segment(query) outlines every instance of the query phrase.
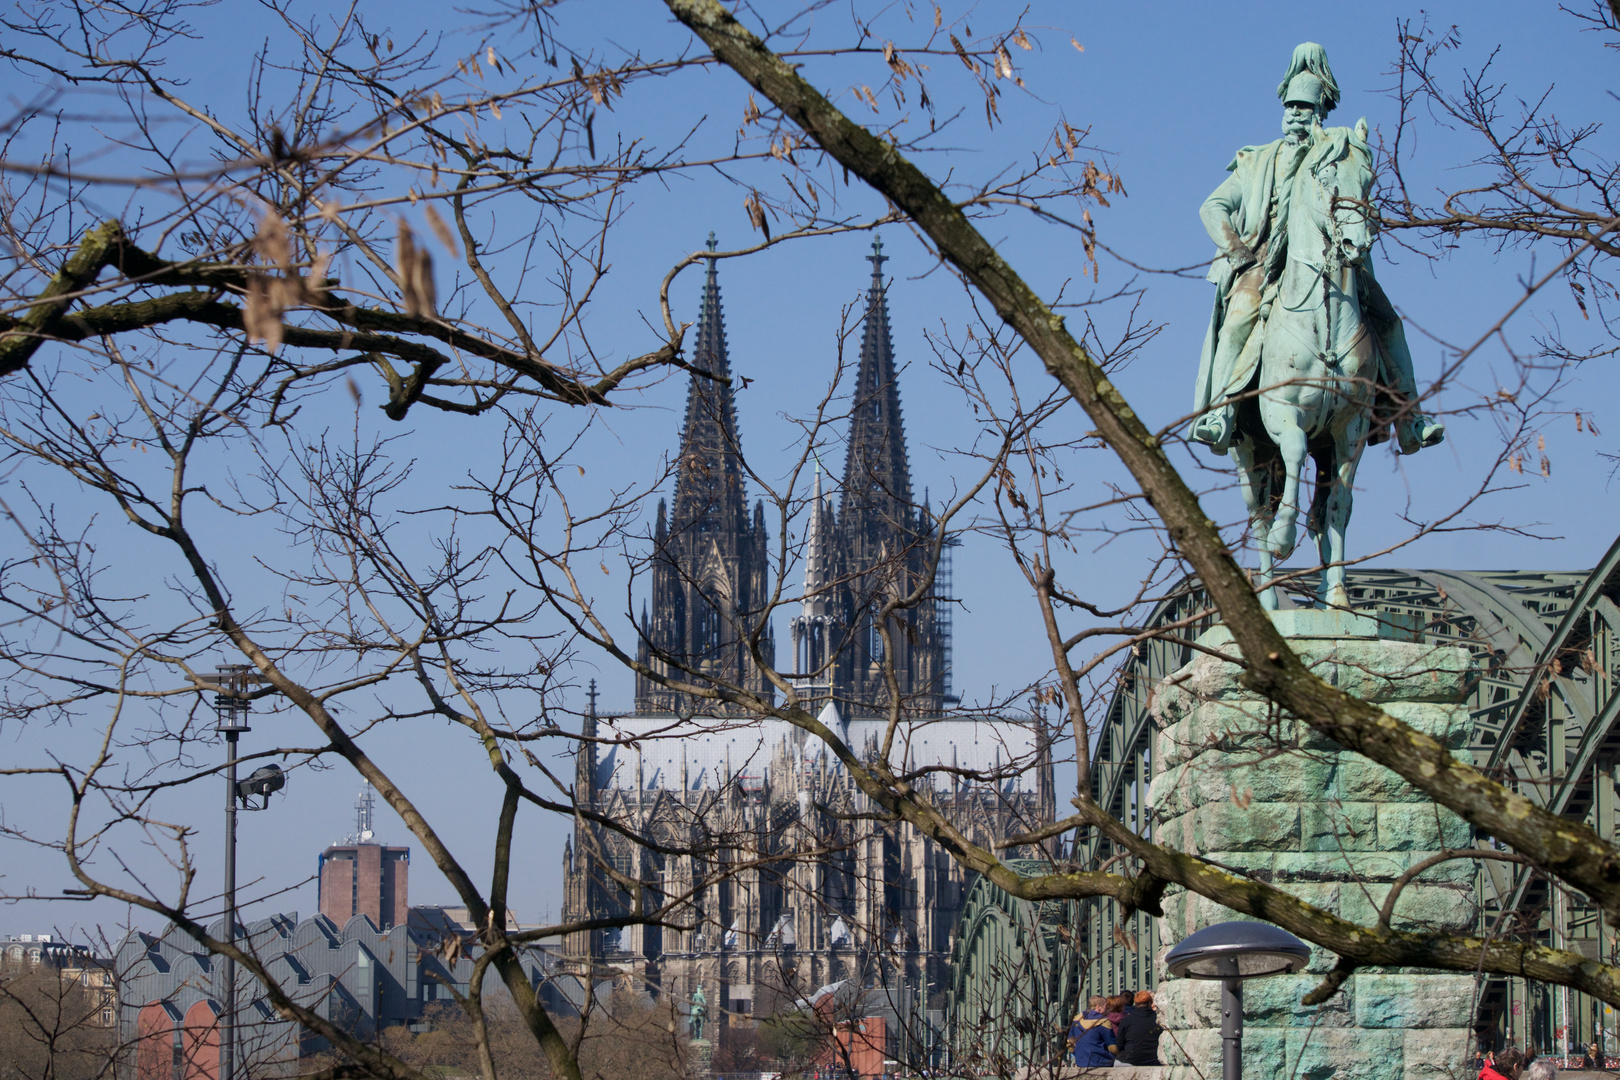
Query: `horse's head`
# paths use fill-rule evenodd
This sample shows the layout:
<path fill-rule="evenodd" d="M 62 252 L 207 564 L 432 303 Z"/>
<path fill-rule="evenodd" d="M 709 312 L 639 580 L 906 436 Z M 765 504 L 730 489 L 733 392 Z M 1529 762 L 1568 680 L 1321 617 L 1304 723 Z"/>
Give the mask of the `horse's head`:
<path fill-rule="evenodd" d="M 1313 216 L 1321 235 L 1320 247 L 1325 265 L 1360 266 L 1377 236 L 1377 220 L 1370 201 L 1373 178 L 1371 155 L 1366 142 L 1366 122 L 1362 119 L 1354 129 L 1332 129 L 1324 134 L 1323 141 L 1307 163 L 1317 198 Z"/>

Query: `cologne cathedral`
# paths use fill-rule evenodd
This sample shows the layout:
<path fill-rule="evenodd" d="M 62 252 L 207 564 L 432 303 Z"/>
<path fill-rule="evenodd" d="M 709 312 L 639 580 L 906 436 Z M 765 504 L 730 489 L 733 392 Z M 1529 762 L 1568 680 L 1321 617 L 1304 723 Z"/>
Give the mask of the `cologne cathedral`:
<path fill-rule="evenodd" d="M 913 500 L 882 266 L 881 242 L 874 241 L 870 284 L 851 409 L 840 507 L 823 496 L 818 470 L 803 551 L 805 568 L 803 611 L 792 620 L 794 657 L 784 668 L 798 672 L 802 695 L 817 702 L 833 700 L 846 717 L 881 713 L 889 703 L 884 659 L 889 648 L 904 709 L 917 715 L 939 715 L 947 693 L 946 653 L 938 602 L 931 589 L 917 604 L 891 613 L 886 636 L 877 621 L 887 599 L 917 591 L 935 557 L 935 529 L 927 508 Z M 672 508 L 660 500 L 654 528 L 651 605 L 643 610 L 639 659 L 664 675 L 710 679 L 772 698 L 772 688 L 756 666 L 748 641 L 771 594 L 764 504 L 756 502 L 750 518 L 743 483 L 744 467 L 731 383 L 693 374 L 688 392 Z M 709 259 L 697 327 L 692 367 L 728 379 L 731 374 L 715 259 Z M 638 678 L 635 705 L 641 714 L 679 712 L 682 696 L 644 677 Z M 758 652 L 767 665 L 776 666 L 774 630 L 767 624 L 759 636 Z"/>
<path fill-rule="evenodd" d="M 798 1007 L 837 986 L 891 988 L 920 1010 L 937 1007 L 969 876 L 944 850 L 908 823 L 887 820 L 823 743 L 783 720 L 729 715 L 641 677 L 632 716 L 598 716 L 594 687 L 576 763 L 576 804 L 656 842 L 645 847 L 580 815 L 564 856 L 564 921 L 607 920 L 631 913 L 630 878 L 646 884 L 655 896 L 690 899 L 685 914 L 664 924 L 583 930 L 568 936 L 566 955 L 686 1003 L 701 985 L 723 1040 L 731 1027 Z M 740 687 L 771 697 L 757 659 L 788 673 L 821 722 L 864 759 L 876 758 L 887 734 L 888 664 L 895 673 L 902 716 L 887 757 L 973 842 L 988 847 L 1051 822 L 1055 812 L 1050 748 L 1039 724 L 950 711 L 945 634 L 926 571 L 942 549 L 932 517 L 913 498 L 879 243 L 875 244 L 841 485 L 829 496 L 818 472 L 802 539 L 803 596 L 791 621 L 792 663 L 777 663 L 772 629 L 759 620 L 774 587 L 764 507 L 749 504 L 731 384 L 695 374 L 689 387 L 672 506 L 659 505 L 653 531 L 651 604 L 642 614 L 640 659 L 661 674 Z M 710 259 L 704 284 L 692 363 L 700 372 L 731 375 L 715 260 Z M 1034 846 L 1002 850 L 1008 858 L 1041 854 Z M 910 607 L 889 602 L 909 593 L 924 597 Z"/>

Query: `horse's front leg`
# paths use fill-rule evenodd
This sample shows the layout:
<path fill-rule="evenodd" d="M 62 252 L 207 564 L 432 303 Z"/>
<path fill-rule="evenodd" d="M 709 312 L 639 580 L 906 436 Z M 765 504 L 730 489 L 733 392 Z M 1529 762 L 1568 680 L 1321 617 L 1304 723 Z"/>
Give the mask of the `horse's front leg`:
<path fill-rule="evenodd" d="M 1298 523 L 1302 510 L 1300 503 L 1301 478 L 1308 456 L 1307 437 L 1298 420 L 1298 410 L 1290 408 L 1267 409 L 1267 403 L 1262 400 L 1262 416 L 1266 427 L 1277 447 L 1284 474 L 1281 495 L 1270 527 L 1263 543 L 1263 562 L 1269 557 L 1270 564 L 1280 563 L 1292 553 L 1297 542 Z"/>
<path fill-rule="evenodd" d="M 1358 410 L 1357 414 L 1335 432 L 1334 467 L 1330 492 L 1326 501 L 1324 527 L 1319 537 L 1319 552 L 1323 567 L 1319 596 L 1324 607 L 1350 609 L 1350 601 L 1346 585 L 1345 540 L 1352 509 L 1355 477 L 1370 425 L 1367 410 Z"/>
<path fill-rule="evenodd" d="M 1256 542 L 1259 563 L 1258 572 L 1260 581 L 1270 580 L 1273 564 L 1268 538 L 1273 519 L 1272 506 L 1272 470 L 1269 464 L 1258 463 L 1253 446 L 1247 438 L 1239 438 L 1231 444 L 1231 454 L 1239 468 L 1242 493 L 1250 519 L 1250 533 Z M 1274 586 L 1259 590 L 1258 596 L 1265 610 L 1277 610 L 1279 601 Z"/>

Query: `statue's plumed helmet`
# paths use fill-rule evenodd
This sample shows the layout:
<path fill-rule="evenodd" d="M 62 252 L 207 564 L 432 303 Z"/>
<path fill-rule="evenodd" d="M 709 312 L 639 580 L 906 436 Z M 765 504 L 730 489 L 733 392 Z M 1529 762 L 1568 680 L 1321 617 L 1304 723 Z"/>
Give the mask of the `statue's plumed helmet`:
<path fill-rule="evenodd" d="M 1294 50 L 1289 67 L 1277 89 L 1278 95 L 1285 104 L 1294 101 L 1308 102 L 1316 107 L 1320 115 L 1324 117 L 1339 104 L 1340 91 L 1329 64 L 1325 49 L 1319 44 L 1312 42 L 1299 44 Z M 1310 82 L 1303 81 L 1309 76 Z"/>
<path fill-rule="evenodd" d="M 1307 72 L 1302 72 L 1291 79 L 1283 96 L 1283 104 L 1308 104 L 1314 109 L 1321 110 L 1324 94 L 1324 85 L 1321 79 Z"/>

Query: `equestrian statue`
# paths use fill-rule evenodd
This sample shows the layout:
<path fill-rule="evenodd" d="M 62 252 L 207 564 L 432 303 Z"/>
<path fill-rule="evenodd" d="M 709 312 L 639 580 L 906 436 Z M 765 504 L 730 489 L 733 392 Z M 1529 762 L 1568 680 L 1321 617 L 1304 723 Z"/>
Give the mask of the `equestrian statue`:
<path fill-rule="evenodd" d="M 1402 323 L 1374 276 L 1369 254 L 1378 223 L 1370 201 L 1374 179 L 1365 118 L 1351 128 L 1323 128 L 1322 122 L 1339 101 L 1339 89 L 1320 44 L 1299 44 L 1278 92 L 1284 106 L 1283 137 L 1267 145 L 1243 147 L 1227 169 L 1231 174 L 1204 203 L 1200 217 L 1218 249 L 1208 275 L 1218 292 L 1201 354 L 1190 438 L 1234 458 L 1243 476 L 1243 492 L 1259 554 L 1262 583 L 1296 545 L 1306 460 L 1315 461 L 1314 496 L 1304 524 L 1316 536 L 1323 569 L 1317 600 L 1325 607 L 1347 608 L 1344 541 L 1357 465 L 1365 445 L 1386 440 L 1391 427 L 1403 455 L 1440 443 L 1445 426 L 1422 412 Z M 1267 609 L 1278 608 L 1276 588 L 1268 585 L 1260 596 Z"/>

